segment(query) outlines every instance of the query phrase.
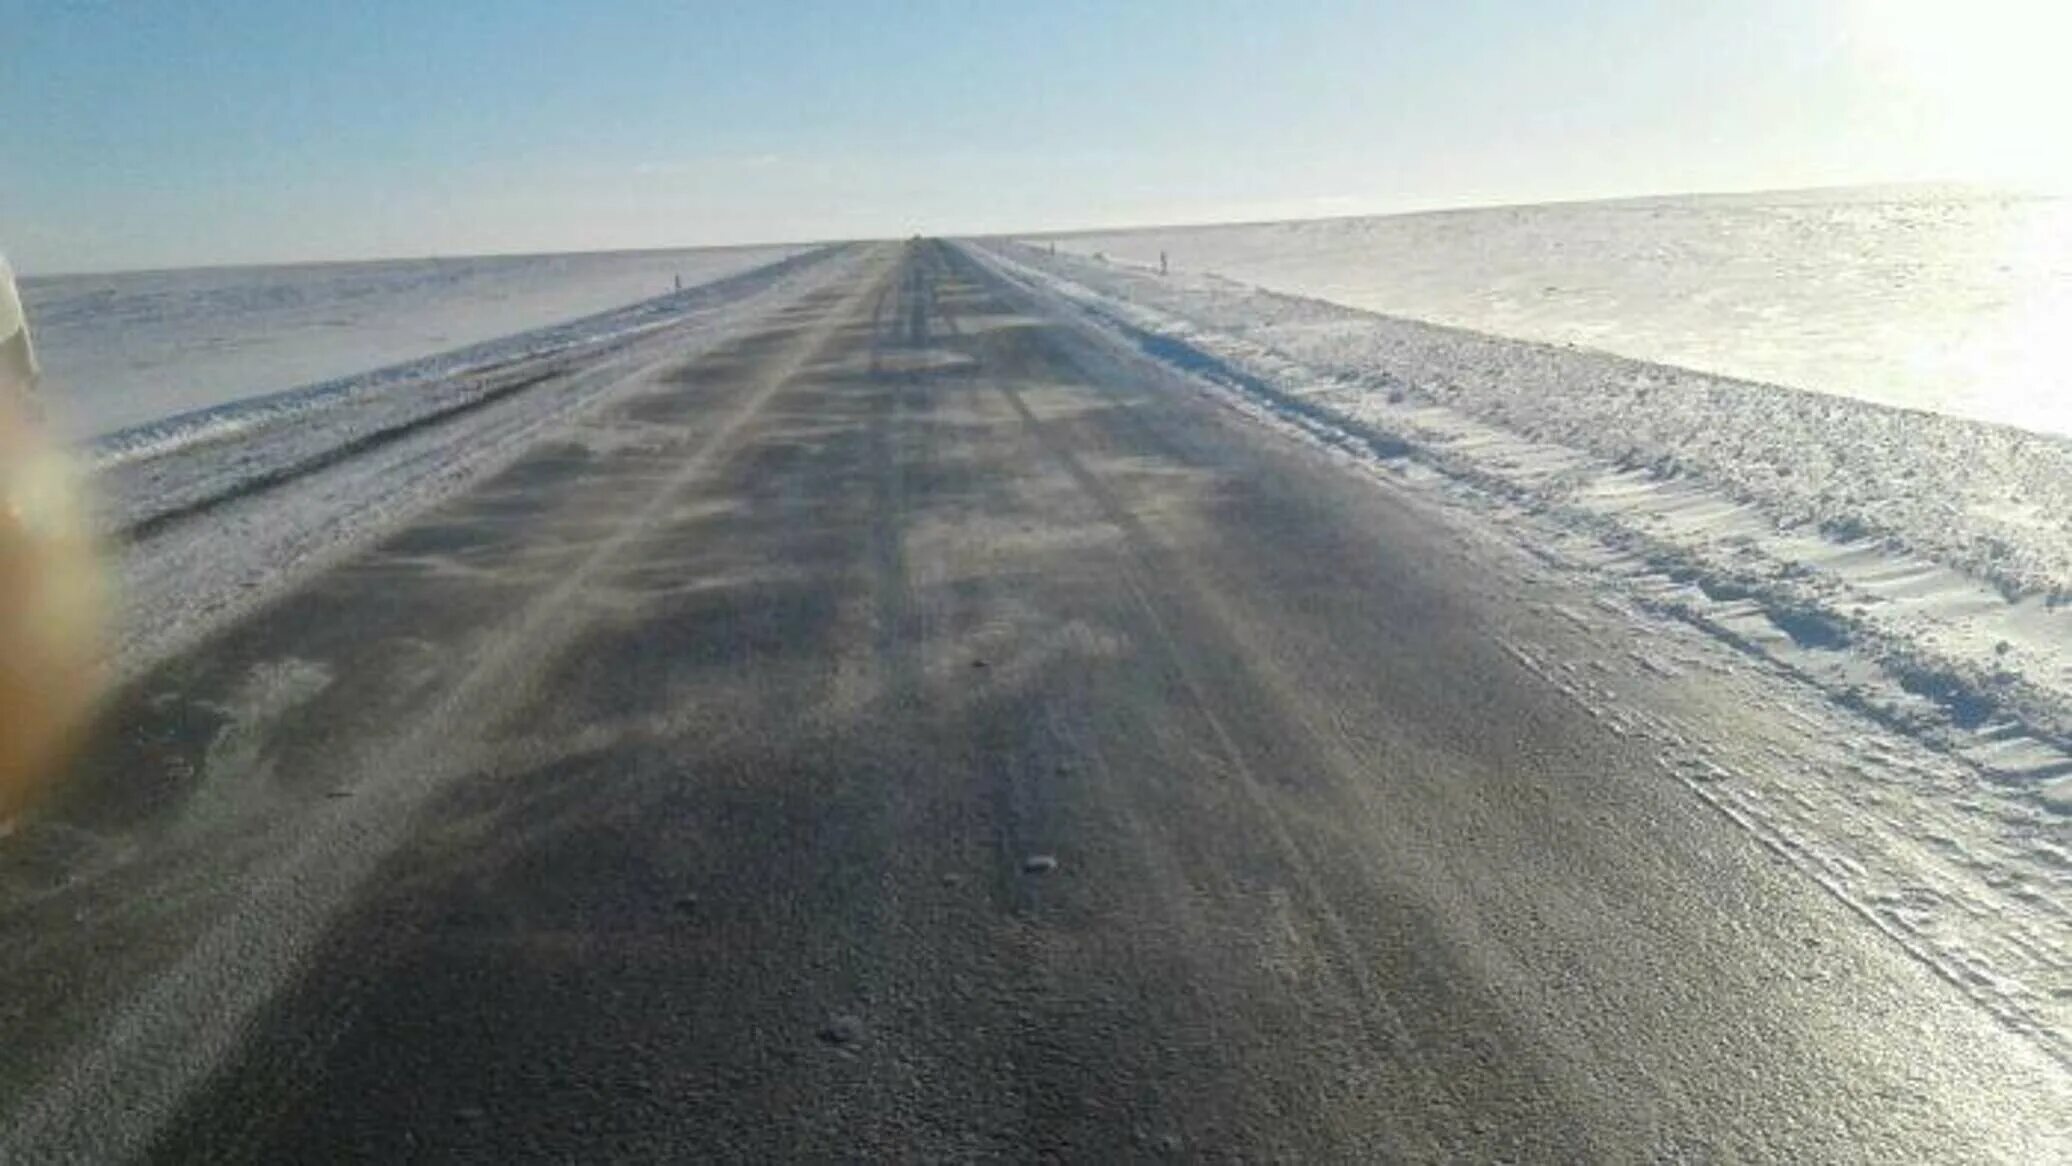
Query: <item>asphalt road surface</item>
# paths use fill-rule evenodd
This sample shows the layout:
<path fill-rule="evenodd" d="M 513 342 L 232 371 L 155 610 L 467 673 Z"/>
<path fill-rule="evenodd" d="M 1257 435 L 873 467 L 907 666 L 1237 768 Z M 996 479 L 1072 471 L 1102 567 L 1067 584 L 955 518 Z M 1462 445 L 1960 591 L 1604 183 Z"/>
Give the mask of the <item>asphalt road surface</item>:
<path fill-rule="evenodd" d="M 1531 615 L 1503 606 L 1440 516 L 1185 388 L 1028 300 L 954 246 L 891 244 L 743 338 L 634 386 L 493 477 L 140 680 L 120 697 L 30 855 L 0 862 L 5 1160 L 297 1161 L 932 1158 L 2045 1160 L 2066 1151 L 2066 1072 L 1501 652 L 1491 628 L 1530 629 Z"/>

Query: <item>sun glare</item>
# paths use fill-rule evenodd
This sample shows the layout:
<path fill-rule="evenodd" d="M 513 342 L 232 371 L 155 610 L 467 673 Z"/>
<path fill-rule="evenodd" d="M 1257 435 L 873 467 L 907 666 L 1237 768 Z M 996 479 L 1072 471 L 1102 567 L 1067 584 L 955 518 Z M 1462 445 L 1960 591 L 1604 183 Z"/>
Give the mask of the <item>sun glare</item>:
<path fill-rule="evenodd" d="M 2072 105 L 2072 74 L 2062 64 L 2063 47 L 2072 41 L 2072 5 L 2058 0 L 1852 0 L 1849 9 L 1850 40 L 1862 66 L 1901 96 L 1899 116 L 1931 158 L 1971 172 L 1948 177 L 2045 185 L 2060 191 L 2072 190 L 2072 153 L 2057 123 Z"/>

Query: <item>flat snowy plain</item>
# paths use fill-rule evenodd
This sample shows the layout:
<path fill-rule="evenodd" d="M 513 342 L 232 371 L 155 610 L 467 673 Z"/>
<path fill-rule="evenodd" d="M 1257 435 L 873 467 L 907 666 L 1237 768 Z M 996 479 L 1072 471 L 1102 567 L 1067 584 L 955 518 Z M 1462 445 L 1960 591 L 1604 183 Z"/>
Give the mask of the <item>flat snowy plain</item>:
<path fill-rule="evenodd" d="M 64 434 L 88 440 L 166 418 L 448 352 L 654 298 L 674 289 L 704 284 L 798 253 L 797 245 L 627 252 L 490 256 L 27 277 L 21 289 L 36 332 L 53 419 Z"/>
<path fill-rule="evenodd" d="M 1267 291 L 1212 274 L 1156 271 L 1156 244 L 1102 237 L 1117 254 L 1151 251 L 1150 266 L 1052 251 L 1052 240 L 985 244 L 996 270 L 1178 370 L 1237 409 L 1329 447 L 1386 483 L 1455 510 L 1473 528 L 1519 544 L 1550 571 L 1597 596 L 1590 610 L 1561 610 L 1582 635 L 1572 656 L 1519 656 L 1576 699 L 1580 712 L 1657 747 L 1663 772 L 1748 828 L 2002 1018 L 2072 1061 L 2072 627 L 2072 439 L 1719 376 L 1568 346 L 1504 338 Z M 1619 693 L 1637 684 L 1669 691 L 1692 682 L 1726 687 L 1808 729 L 1802 740 L 1750 739 L 1742 757 L 1690 747 L 1694 727 Z M 1596 628 L 1640 622 L 1660 646 L 1629 659 L 1603 659 L 1591 648 Z"/>
<path fill-rule="evenodd" d="M 2063 391 L 2072 341 L 2072 198 L 1965 189 L 1897 187 L 1686 196 L 1468 209 L 1384 216 L 1044 236 L 1046 246 L 1153 267 L 1163 252 L 1172 270 L 1218 274 L 1270 290 L 1506 336 L 1591 347 L 1669 365 L 2050 432 L 2072 435 L 2072 395 Z"/>

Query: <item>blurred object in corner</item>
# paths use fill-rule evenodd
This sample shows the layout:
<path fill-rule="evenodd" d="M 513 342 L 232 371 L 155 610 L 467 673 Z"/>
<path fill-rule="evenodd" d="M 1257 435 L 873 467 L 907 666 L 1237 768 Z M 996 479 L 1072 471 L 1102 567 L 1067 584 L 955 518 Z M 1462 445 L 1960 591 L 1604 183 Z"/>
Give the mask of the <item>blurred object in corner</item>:
<path fill-rule="evenodd" d="M 28 397 L 38 371 L 23 312 L 12 274 L 4 256 L 0 254 L 0 385 L 8 389 L 10 398 Z"/>
<path fill-rule="evenodd" d="M 11 269 L 0 256 L 0 835 L 11 831 L 18 815 L 51 779 L 82 726 L 96 688 L 102 591 L 86 514 L 70 463 L 44 431 L 34 391 L 38 368 Z"/>

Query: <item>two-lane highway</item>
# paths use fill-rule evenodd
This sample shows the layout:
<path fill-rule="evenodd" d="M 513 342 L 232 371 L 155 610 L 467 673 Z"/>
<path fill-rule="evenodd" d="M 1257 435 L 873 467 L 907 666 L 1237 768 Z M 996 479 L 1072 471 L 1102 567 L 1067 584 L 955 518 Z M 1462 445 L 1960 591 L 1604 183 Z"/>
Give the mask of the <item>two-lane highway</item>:
<path fill-rule="evenodd" d="M 2065 1072 L 1519 665 L 1490 632 L 1529 634 L 1531 619 L 1481 588 L 1443 517 L 1197 395 L 1029 300 L 954 246 L 886 245 L 846 281 L 592 412 L 500 474 L 132 685 L 37 836 L 70 844 L 0 864 L 0 988 L 11 1056 L 0 1072 L 0 1158 L 306 1161 L 1075 1157 L 2040 1160 L 2064 1150 Z"/>

